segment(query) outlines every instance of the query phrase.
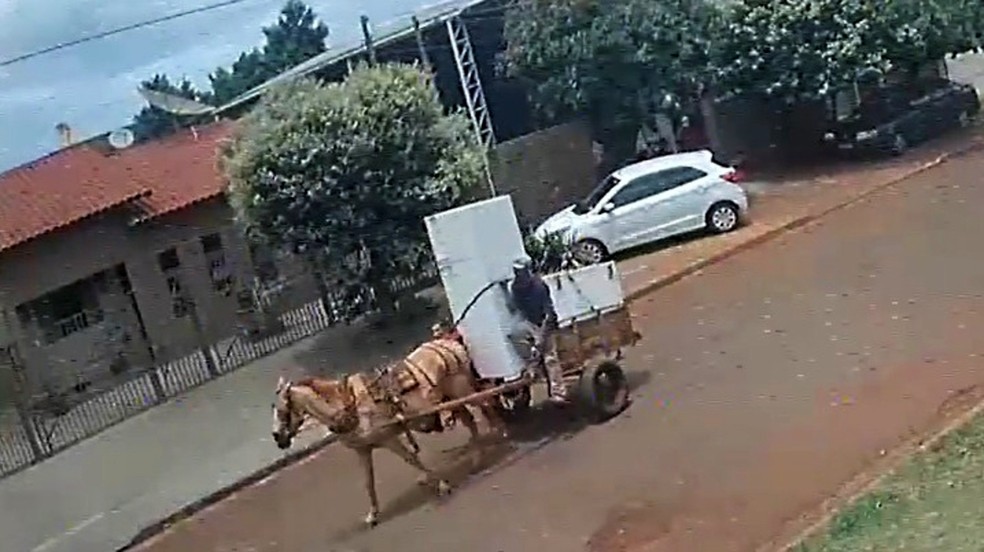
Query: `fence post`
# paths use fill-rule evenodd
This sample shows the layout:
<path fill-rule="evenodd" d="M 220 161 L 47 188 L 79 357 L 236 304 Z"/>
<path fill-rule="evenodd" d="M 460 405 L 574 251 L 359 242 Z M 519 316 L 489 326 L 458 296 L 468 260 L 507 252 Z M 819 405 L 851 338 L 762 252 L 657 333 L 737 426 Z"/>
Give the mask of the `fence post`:
<path fill-rule="evenodd" d="M 19 345 L 22 341 L 19 322 L 9 315 L 8 309 L 0 309 L 0 324 L 6 327 L 9 331 L 10 343 L 5 345 L 0 342 L 0 353 L 8 358 L 15 410 L 20 424 L 25 433 L 34 461 L 40 461 L 48 456 L 46 449 L 42 447 L 37 432 L 30 415 L 30 407 L 26 398 L 27 384 L 24 380 L 24 369 L 23 362 L 19 353 Z"/>
<path fill-rule="evenodd" d="M 156 354 L 152 358 L 150 372 L 150 379 L 157 403 L 162 403 L 167 399 L 167 395 L 156 360 Z"/>
<path fill-rule="evenodd" d="M 330 303 L 329 289 L 325 282 L 320 260 L 317 255 L 313 253 L 309 253 L 305 258 L 309 269 L 314 280 L 315 286 L 319 296 L 319 302 L 323 312 L 330 324 L 334 324 L 331 313 L 332 311 Z"/>

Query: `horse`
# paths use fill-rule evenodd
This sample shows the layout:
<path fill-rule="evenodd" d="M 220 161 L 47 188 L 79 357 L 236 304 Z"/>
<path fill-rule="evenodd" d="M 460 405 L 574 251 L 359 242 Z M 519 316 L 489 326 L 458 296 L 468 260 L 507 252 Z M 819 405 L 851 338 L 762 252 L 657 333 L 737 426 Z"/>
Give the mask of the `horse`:
<path fill-rule="evenodd" d="M 372 456 L 373 449 L 385 448 L 422 473 L 418 483 L 435 487 L 439 496 L 448 494 L 451 488 L 447 481 L 439 477 L 420 460 L 418 447 L 410 431 L 427 433 L 445 431 L 455 419 L 460 419 L 471 433 L 470 445 L 477 454 L 471 461 L 476 464 L 481 455 L 480 435 L 474 415 L 464 406 L 452 410 L 450 419 L 444 420 L 439 414 L 417 417 L 413 415 L 442 402 L 468 396 L 477 392 L 476 379 L 469 354 L 458 336 L 444 333 L 421 345 L 400 362 L 387 368 L 374 378 L 361 374 L 350 374 L 338 379 L 306 378 L 293 383 L 281 377 L 276 388 L 273 435 L 276 445 L 283 450 L 288 449 L 308 416 L 317 420 L 336 436 L 340 443 L 356 452 L 363 470 L 370 508 L 364 522 L 371 528 L 378 523 L 379 509 Z M 490 400 L 477 406 L 492 432 L 506 438 L 505 426 Z"/>

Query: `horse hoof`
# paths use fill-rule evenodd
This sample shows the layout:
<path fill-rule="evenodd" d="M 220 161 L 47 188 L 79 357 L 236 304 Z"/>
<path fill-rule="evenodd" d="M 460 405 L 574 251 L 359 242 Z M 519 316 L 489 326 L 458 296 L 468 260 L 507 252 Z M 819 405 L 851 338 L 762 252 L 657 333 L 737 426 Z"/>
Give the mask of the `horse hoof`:
<path fill-rule="evenodd" d="M 437 492 L 438 496 L 448 496 L 451 492 L 451 487 L 449 483 L 444 480 L 439 480 L 437 486 Z"/>
<path fill-rule="evenodd" d="M 374 512 L 370 512 L 365 519 L 365 523 L 368 528 L 375 528 L 378 524 L 378 515 Z"/>

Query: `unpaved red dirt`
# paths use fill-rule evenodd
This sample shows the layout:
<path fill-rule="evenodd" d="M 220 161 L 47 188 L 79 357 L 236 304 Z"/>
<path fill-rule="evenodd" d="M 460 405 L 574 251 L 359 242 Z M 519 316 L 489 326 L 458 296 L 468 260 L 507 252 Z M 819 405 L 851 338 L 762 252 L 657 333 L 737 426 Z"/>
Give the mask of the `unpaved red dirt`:
<path fill-rule="evenodd" d="M 322 552 L 334 550 L 425 552 L 628 551 L 745 551 L 771 538 L 899 442 L 927 429 L 984 384 L 984 260 L 978 243 L 984 155 L 956 159 L 827 218 L 820 223 L 740 255 L 647 297 L 632 307 L 644 339 L 625 359 L 633 376 L 635 402 L 628 412 L 604 425 L 584 428 L 555 411 L 546 411 L 519 430 L 515 448 L 500 451 L 490 472 L 463 479 L 454 452 L 429 454 L 429 460 L 448 466 L 460 487 L 452 497 L 439 503 L 413 485 L 414 473 L 379 452 L 377 474 L 386 519 L 380 527 L 366 532 L 358 525 L 367 505 L 355 459 L 337 446 L 179 524 L 139 549 L 158 552 L 255 551 Z M 422 441 L 437 452 L 462 443 L 463 434 Z"/>

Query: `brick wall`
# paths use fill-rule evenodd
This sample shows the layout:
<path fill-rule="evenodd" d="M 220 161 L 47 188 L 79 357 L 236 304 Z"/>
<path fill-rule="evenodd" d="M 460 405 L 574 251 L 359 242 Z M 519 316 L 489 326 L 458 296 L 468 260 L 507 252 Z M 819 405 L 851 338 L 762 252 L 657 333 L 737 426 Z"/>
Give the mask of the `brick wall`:
<path fill-rule="evenodd" d="M 584 123 L 574 122 L 557 126 L 504 142 L 496 146 L 491 161 L 494 181 L 500 194 L 511 193 L 521 225 L 536 224 L 547 216 L 589 193 L 596 183 L 595 166 L 589 129 Z"/>

